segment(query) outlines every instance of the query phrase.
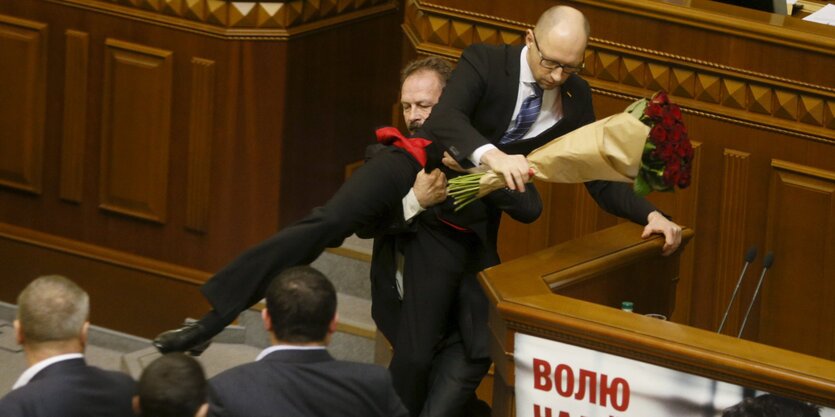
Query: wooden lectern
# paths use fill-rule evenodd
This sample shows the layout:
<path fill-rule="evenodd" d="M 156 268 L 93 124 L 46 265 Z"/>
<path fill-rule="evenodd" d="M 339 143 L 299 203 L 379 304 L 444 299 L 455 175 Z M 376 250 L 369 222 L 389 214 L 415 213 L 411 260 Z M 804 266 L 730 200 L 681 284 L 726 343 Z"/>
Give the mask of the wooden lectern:
<path fill-rule="evenodd" d="M 832 407 L 835 402 L 835 363 L 829 361 L 654 318 L 646 317 L 644 313 L 658 313 L 669 317 L 673 311 L 680 251 L 669 257 L 660 256 L 661 237 L 641 240 L 639 226 L 625 223 L 482 271 L 480 279 L 490 301 L 491 355 L 496 367 L 493 387 L 493 416 L 515 416 L 515 342 L 517 333 L 529 335 L 731 384 Z M 621 302 L 626 300 L 634 302 L 635 314 L 619 310 Z M 693 237 L 693 230 L 684 229 L 683 246 Z"/>

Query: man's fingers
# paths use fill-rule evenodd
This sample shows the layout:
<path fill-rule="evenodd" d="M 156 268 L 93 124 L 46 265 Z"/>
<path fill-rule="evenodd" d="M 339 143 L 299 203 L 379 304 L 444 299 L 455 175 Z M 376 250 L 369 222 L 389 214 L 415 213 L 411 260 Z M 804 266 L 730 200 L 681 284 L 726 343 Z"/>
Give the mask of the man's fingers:
<path fill-rule="evenodd" d="M 515 181 L 516 179 L 517 191 L 522 192 L 526 191 L 525 190 L 525 182 L 524 176 L 517 172 L 514 176 Z"/>
<path fill-rule="evenodd" d="M 504 172 L 503 174 L 507 187 L 512 190 L 516 190 L 516 186 L 515 181 L 511 173 L 507 172 Z"/>

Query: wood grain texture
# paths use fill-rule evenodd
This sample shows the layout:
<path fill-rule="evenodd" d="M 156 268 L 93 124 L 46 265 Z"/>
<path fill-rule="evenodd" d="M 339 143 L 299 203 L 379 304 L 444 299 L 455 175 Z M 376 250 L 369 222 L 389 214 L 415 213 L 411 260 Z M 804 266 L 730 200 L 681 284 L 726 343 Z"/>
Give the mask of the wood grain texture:
<path fill-rule="evenodd" d="M 835 295 L 835 282 L 831 279 L 820 280 L 815 277 L 835 277 L 835 220 L 835 171 L 812 169 L 808 167 L 779 160 L 772 160 L 771 165 L 773 169 L 769 193 L 768 222 L 766 249 L 774 253 L 774 265 L 764 277 L 761 295 L 754 307 L 760 311 L 759 339 L 764 343 L 800 352 L 806 352 L 827 357 L 833 357 L 835 334 L 830 318 L 835 317 L 835 306 L 831 301 Z"/>
<path fill-rule="evenodd" d="M 47 52 L 47 23 L 17 18 L 0 14 L 0 133 L 0 186 L 35 194 L 40 194 L 42 190 L 43 164 Z"/>
<path fill-rule="evenodd" d="M 87 115 L 88 81 L 89 47 L 89 34 L 74 30 L 67 30 L 65 34 L 66 50 L 65 58 L 64 87 L 63 133 L 61 145 L 60 187 L 59 195 L 64 200 L 77 203 L 82 203 L 83 193 L 85 147 L 87 136 Z"/>
<path fill-rule="evenodd" d="M 745 224 L 748 218 L 748 191 L 750 164 L 750 154 L 726 148 L 724 152 L 724 165 L 721 204 L 722 211 L 718 214 L 719 228 L 719 238 L 716 244 L 717 262 L 715 271 L 717 292 L 716 294 L 717 306 L 726 306 L 730 300 L 731 294 L 726 289 L 735 287 L 738 277 L 744 263 L 743 256 L 746 252 L 747 244 L 745 240 Z M 736 334 L 741 321 L 740 311 L 744 311 L 746 304 L 737 297 L 733 306 L 736 314 L 729 316 L 729 320 L 723 331 L 727 334 Z M 722 318 L 722 307 L 714 309 L 714 322 L 717 329 Z"/>
<path fill-rule="evenodd" d="M 167 217 L 167 200 L 169 157 L 173 58 L 172 52 L 108 38 L 106 42 L 105 74 L 102 127 L 100 207 L 105 210 L 141 219 L 164 223 Z"/>
<path fill-rule="evenodd" d="M 192 58 L 191 62 L 192 72 L 189 139 L 186 213 L 185 228 L 199 232 L 206 232 L 208 224 L 210 197 L 210 180 L 212 157 L 212 138 L 214 114 L 214 90 L 216 82 L 214 61 L 198 58 Z"/>

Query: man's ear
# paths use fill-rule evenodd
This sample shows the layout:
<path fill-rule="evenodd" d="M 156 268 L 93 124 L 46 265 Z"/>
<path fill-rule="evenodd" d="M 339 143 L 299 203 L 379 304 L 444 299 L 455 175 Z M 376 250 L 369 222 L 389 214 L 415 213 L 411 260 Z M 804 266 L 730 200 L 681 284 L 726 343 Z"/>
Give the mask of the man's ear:
<path fill-rule="evenodd" d="M 90 322 L 86 320 L 82 326 L 81 331 L 79 336 L 82 347 L 86 347 L 88 338 Z"/>
<path fill-rule="evenodd" d="M 267 308 L 265 308 L 261 311 L 261 315 L 263 323 L 264 329 L 268 332 L 272 332 L 273 328 L 272 322 Z"/>
<path fill-rule="evenodd" d="M 13 322 L 13 326 L 14 328 L 16 341 L 19 345 L 23 345 L 25 341 L 25 337 L 19 320 L 15 319 Z"/>
<path fill-rule="evenodd" d="M 141 416 L 141 409 L 139 397 L 138 395 L 134 395 L 132 398 L 132 407 L 135 415 L 140 416 Z"/>
<path fill-rule="evenodd" d="M 208 410 L 209 406 L 208 403 L 204 403 L 197 411 L 195 415 L 195 417 L 206 417 L 208 414 Z"/>
<path fill-rule="evenodd" d="M 332 334 L 336 332 L 337 331 L 338 317 L 338 313 L 335 313 L 334 316 L 329 324 L 328 330 L 328 334 Z"/>
<path fill-rule="evenodd" d="M 532 29 L 527 29 L 525 33 L 525 41 L 526 45 L 530 48 L 533 43 L 534 36 L 533 31 Z"/>

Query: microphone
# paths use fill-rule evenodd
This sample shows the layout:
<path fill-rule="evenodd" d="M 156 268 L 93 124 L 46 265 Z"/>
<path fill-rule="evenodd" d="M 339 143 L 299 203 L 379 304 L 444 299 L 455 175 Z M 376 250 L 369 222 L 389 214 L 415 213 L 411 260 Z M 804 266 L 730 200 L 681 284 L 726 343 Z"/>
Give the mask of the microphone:
<path fill-rule="evenodd" d="M 764 258 L 763 265 L 763 269 L 757 286 L 754 294 L 750 303 L 737 337 L 740 338 L 742 334 L 754 303 L 756 300 L 767 270 L 772 266 L 773 262 L 773 253 L 769 251 Z"/>
<path fill-rule="evenodd" d="M 755 259 L 757 254 L 757 250 L 756 246 L 751 246 L 747 251 L 745 255 L 745 263 L 729 302 L 718 330 L 717 333 L 721 333 L 723 329 L 727 319 L 731 307 L 740 287 L 742 281 L 749 265 Z"/>

